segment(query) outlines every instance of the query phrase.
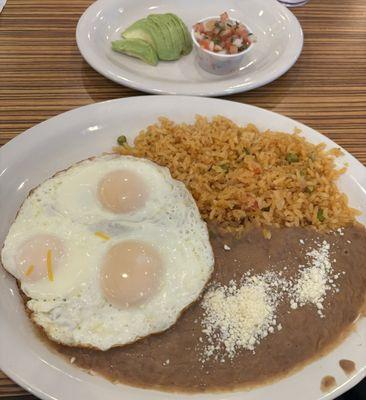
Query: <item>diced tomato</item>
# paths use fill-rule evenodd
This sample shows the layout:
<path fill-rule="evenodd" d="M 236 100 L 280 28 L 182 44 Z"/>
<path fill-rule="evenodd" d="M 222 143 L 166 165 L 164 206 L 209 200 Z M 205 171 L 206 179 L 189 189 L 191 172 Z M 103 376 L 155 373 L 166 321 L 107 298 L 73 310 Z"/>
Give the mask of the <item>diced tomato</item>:
<path fill-rule="evenodd" d="M 199 43 L 201 47 L 207 50 L 209 50 L 210 41 L 205 39 L 201 40 L 200 39 Z"/>
<path fill-rule="evenodd" d="M 229 55 L 229 51 L 231 44 L 225 44 L 224 48 Z"/>
<path fill-rule="evenodd" d="M 225 40 L 224 43 L 224 47 L 228 50 L 230 48 L 231 44 L 231 38 L 229 38 Z"/>
<path fill-rule="evenodd" d="M 237 29 L 237 34 L 245 40 L 249 39 L 248 38 L 248 32 L 244 29 L 239 29 L 238 31 Z"/>
<path fill-rule="evenodd" d="M 194 29 L 196 34 L 196 37 L 202 48 L 216 52 L 222 52 L 223 50 L 227 54 L 235 54 L 244 50 L 251 44 L 249 33 L 243 24 L 230 20 L 227 12 L 225 12 L 220 15 L 220 20 L 210 20 L 203 23 L 201 22 L 194 25 Z"/>

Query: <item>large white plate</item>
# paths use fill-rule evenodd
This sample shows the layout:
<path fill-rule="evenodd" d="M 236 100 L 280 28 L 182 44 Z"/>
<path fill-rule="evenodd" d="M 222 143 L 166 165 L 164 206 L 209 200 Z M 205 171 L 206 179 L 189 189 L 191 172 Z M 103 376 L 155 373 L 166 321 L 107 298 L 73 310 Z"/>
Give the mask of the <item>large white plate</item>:
<path fill-rule="evenodd" d="M 303 42 L 302 30 L 299 23 L 293 14 L 275 0 L 195 0 L 98 0 L 89 7 L 79 20 L 76 35 L 78 47 L 83 57 L 93 68 L 106 77 L 120 84 L 150 93 L 163 94 L 181 94 L 214 96 L 246 91 L 267 84 L 285 73 L 295 62 L 301 53 Z M 241 70 L 237 73 L 225 76 L 218 76 L 207 73 L 198 66 L 194 51 L 189 55 L 174 62 L 161 62 L 155 67 L 147 65 L 136 59 L 112 52 L 110 42 L 120 38 L 121 32 L 136 20 L 144 17 L 151 13 L 159 13 L 172 12 L 180 16 L 189 27 L 202 18 L 219 14 L 226 10 L 233 17 L 247 24 L 256 35 L 257 41 L 242 64 Z"/>
<path fill-rule="evenodd" d="M 193 121 L 196 113 L 211 116 L 219 113 L 232 119 L 239 124 L 254 123 L 261 129 L 268 128 L 291 132 L 296 127 L 300 128 L 307 139 L 315 143 L 323 141 L 331 148 L 336 144 L 308 127 L 285 117 L 259 108 L 223 100 L 178 96 L 145 96 L 105 102 L 84 107 L 59 115 L 28 130 L 11 141 L 0 150 L 0 246 L 19 207 L 31 189 L 56 172 L 78 161 L 111 149 L 122 132 L 131 141 L 139 131 L 163 115 L 177 121 Z M 14 280 L 0 266 L 0 368 L 23 387 L 44 399 L 117 400 L 135 400 L 187 399 L 193 396 L 178 395 L 138 389 L 122 385 L 115 385 L 99 377 L 89 375 L 76 367 L 67 363 L 37 338 L 26 315 Z M 194 395 L 194 399 L 291 400 L 333 399 L 365 377 L 366 357 L 366 320 L 362 319 L 358 322 L 356 331 L 331 353 L 306 367 L 301 371 L 276 383 L 244 393 L 214 394 Z M 348 153 L 339 160 L 341 166 L 345 162 L 349 163 L 348 171 L 339 182 L 341 188 L 349 195 L 352 205 L 362 210 L 361 222 L 366 223 L 366 169 Z M 352 377 L 346 377 L 339 367 L 338 361 L 344 358 L 353 360 L 358 365 L 357 373 Z M 329 374 L 336 378 L 338 385 L 334 391 L 325 395 L 320 392 L 320 379 Z"/>

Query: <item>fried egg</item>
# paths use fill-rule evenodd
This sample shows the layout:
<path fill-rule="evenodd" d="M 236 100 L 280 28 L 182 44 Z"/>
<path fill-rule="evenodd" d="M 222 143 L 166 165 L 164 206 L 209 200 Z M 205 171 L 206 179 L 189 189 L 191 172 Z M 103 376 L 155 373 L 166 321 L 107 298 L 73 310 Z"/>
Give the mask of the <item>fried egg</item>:
<path fill-rule="evenodd" d="M 202 220 L 193 198 L 183 184 L 173 179 L 168 170 L 147 160 L 120 156 L 108 155 L 81 162 L 47 180 L 33 191 L 24 202 L 7 236 L 1 255 L 4 267 L 19 280 L 22 291 L 28 296 L 27 306 L 35 323 L 41 326 L 49 337 L 57 342 L 73 346 L 87 346 L 103 350 L 133 342 L 150 334 L 165 330 L 175 323 L 181 312 L 198 298 L 213 270 L 213 255 L 206 226 Z"/>
<path fill-rule="evenodd" d="M 138 222 L 160 218 L 160 214 L 168 206 L 175 183 L 171 182 L 170 173 L 163 168 L 152 168 L 151 162 L 127 156 L 121 157 L 110 155 L 80 162 L 71 169 L 58 173 L 54 178 L 45 182 L 37 193 L 38 198 L 41 203 L 52 203 L 53 208 L 58 212 L 73 221 L 85 224 L 99 223 L 103 221 L 125 221 Z"/>

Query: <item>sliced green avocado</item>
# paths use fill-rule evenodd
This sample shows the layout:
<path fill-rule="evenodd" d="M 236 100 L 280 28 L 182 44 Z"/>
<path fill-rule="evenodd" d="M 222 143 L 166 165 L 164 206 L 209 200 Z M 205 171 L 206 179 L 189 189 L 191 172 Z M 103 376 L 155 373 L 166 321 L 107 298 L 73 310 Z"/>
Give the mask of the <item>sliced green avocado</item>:
<path fill-rule="evenodd" d="M 125 38 L 138 38 L 146 41 L 153 46 L 157 53 L 158 57 L 162 60 L 170 60 L 171 58 L 170 54 L 172 47 L 172 43 L 169 35 L 167 38 L 167 32 L 162 30 L 157 23 L 152 20 L 153 19 L 144 18 L 137 21 L 123 32 L 122 35 Z"/>
<path fill-rule="evenodd" d="M 147 17 L 137 21 L 129 27 L 122 33 L 122 37 L 129 39 L 139 39 L 144 41 L 151 45 L 156 51 L 158 58 L 162 60 L 178 60 L 182 54 L 188 54 L 192 49 L 192 43 L 190 35 L 186 26 L 180 18 L 173 14 L 168 13 L 166 14 L 152 14 Z"/>
<path fill-rule="evenodd" d="M 166 23 L 166 18 L 164 18 L 164 15 L 158 14 L 152 14 L 147 17 L 147 26 L 155 44 L 159 59 L 169 61 L 178 59 L 180 56 L 180 52 L 173 40 L 171 33 Z"/>
<path fill-rule="evenodd" d="M 185 47 L 185 36 L 183 31 L 180 25 L 176 20 L 171 14 L 165 14 L 166 18 L 165 20 L 168 27 L 173 37 L 180 55 L 180 56 L 184 53 Z"/>
<path fill-rule="evenodd" d="M 159 58 L 165 60 L 176 60 L 180 58 L 184 45 L 184 37 L 182 37 L 174 22 L 170 16 L 166 14 L 152 14 L 147 17 L 148 21 L 151 21 L 157 29 L 159 29 L 162 35 L 165 42 L 165 47 L 161 47 L 161 54 L 158 50 Z"/>
<path fill-rule="evenodd" d="M 187 27 L 183 21 L 176 15 L 171 13 L 166 14 L 168 15 L 174 19 L 180 27 L 185 39 L 184 42 L 185 44 L 183 50 L 183 54 L 185 55 L 189 54 L 192 50 L 192 39 L 189 31 Z"/>
<path fill-rule="evenodd" d="M 127 39 L 140 39 L 146 41 L 156 49 L 154 41 L 147 27 L 147 20 L 148 19 L 144 18 L 135 22 L 122 33 L 122 37 L 126 38 Z"/>
<path fill-rule="evenodd" d="M 157 65 L 158 59 L 156 52 L 152 46 L 147 42 L 141 39 L 137 38 L 133 38 L 129 39 L 125 39 L 114 41 L 112 43 L 112 48 L 114 51 L 138 58 L 147 63 L 153 65 Z"/>

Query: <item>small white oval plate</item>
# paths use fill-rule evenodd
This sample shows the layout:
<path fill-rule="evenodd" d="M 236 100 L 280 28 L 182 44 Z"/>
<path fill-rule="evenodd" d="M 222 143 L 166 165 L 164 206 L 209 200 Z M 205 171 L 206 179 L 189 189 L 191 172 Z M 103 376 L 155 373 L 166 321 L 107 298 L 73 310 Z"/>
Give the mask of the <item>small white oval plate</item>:
<path fill-rule="evenodd" d="M 211 96 L 227 95 L 233 93 L 247 91 L 264 85 L 276 79 L 283 74 L 295 63 L 301 52 L 303 44 L 303 36 L 301 27 L 298 21 L 290 11 L 275 0 L 200 0 L 198 4 L 196 0 L 98 0 L 89 7 L 79 20 L 76 33 L 77 44 L 83 57 L 94 69 L 106 77 L 120 84 L 153 94 L 181 94 Z M 195 49 L 187 56 L 173 62 L 161 62 L 155 67 L 128 56 L 113 52 L 111 48 L 111 41 L 120 39 L 121 32 L 135 21 L 152 13 L 172 12 L 182 18 L 190 31 L 193 24 L 208 16 L 217 15 L 227 10 L 230 16 L 248 25 L 258 40 L 245 58 L 239 71 L 230 75 L 218 76 L 206 72 L 198 66 Z"/>
<path fill-rule="evenodd" d="M 286 117 L 255 107 L 223 100 L 180 96 L 144 96 L 110 101 L 82 107 L 60 115 L 42 123 L 21 134 L 0 149 L 0 248 L 18 209 L 31 189 L 58 171 L 66 168 L 76 162 L 112 149 L 119 135 L 125 134 L 131 143 L 140 130 L 155 122 L 159 116 L 166 116 L 177 122 L 193 122 L 196 114 L 210 116 L 221 114 L 242 125 L 253 122 L 261 129 L 269 129 L 292 132 L 297 126 L 308 140 L 315 143 L 325 142 L 329 148 L 337 145 L 312 129 Z M 199 400 L 294 400 L 333 399 L 357 383 L 365 376 L 366 358 L 366 319 L 359 320 L 355 331 L 338 347 L 328 355 L 314 362 L 295 374 L 272 384 L 251 391 L 222 394 L 202 394 L 193 396 L 138 389 L 123 385 L 115 385 L 100 377 L 90 375 L 65 361 L 48 347 L 35 335 L 32 324 L 27 317 L 16 286 L 15 280 L 0 267 L 0 368 L 20 385 L 43 399 L 61 400 L 78 399 L 98 400 L 102 399 L 115 400 L 185 400 L 193 398 Z M 347 152 L 339 160 L 339 166 L 349 162 L 349 169 L 339 182 L 340 188 L 348 194 L 352 206 L 362 210 L 361 222 L 366 224 L 366 168 Z M 338 366 L 339 359 L 352 359 L 357 364 L 357 372 L 351 377 L 347 377 Z M 338 385 L 331 393 L 321 394 L 320 381 L 326 375 L 335 376 Z"/>

